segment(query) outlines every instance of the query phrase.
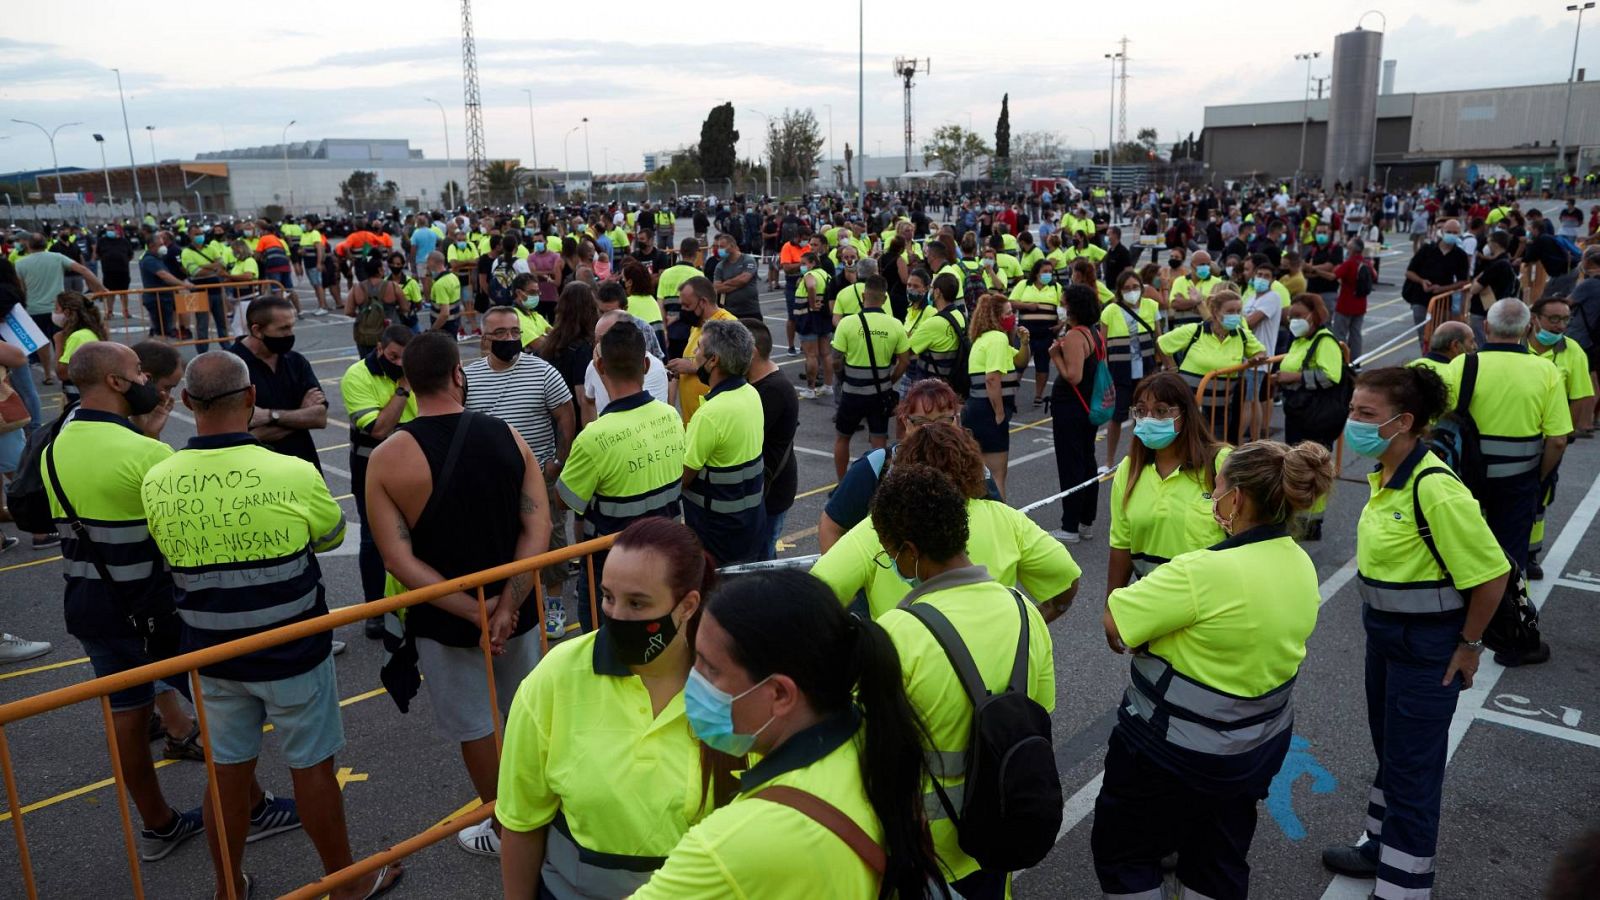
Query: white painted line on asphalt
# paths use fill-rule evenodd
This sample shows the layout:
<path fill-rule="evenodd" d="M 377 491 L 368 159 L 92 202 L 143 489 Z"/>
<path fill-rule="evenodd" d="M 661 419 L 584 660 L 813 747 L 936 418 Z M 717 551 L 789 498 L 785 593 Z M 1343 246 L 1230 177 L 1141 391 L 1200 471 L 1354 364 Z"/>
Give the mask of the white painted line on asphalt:
<path fill-rule="evenodd" d="M 1557 586 L 1566 587 L 1593 593 L 1600 593 L 1600 584 L 1590 582 L 1573 580 L 1566 578 L 1560 578 L 1555 580 L 1554 584 Z"/>
<path fill-rule="evenodd" d="M 827 452 L 797 445 L 792 449 L 796 452 L 827 458 L 831 460 L 833 456 L 832 452 Z"/>
<path fill-rule="evenodd" d="M 1481 710 L 1476 714 L 1475 719 L 1552 737 L 1592 747 L 1600 748 L 1600 735 L 1569 728 L 1540 720 L 1527 718 L 1491 710 Z"/>
<path fill-rule="evenodd" d="M 1104 778 L 1103 769 L 1068 799 L 1064 805 L 1062 825 L 1056 837 L 1057 844 L 1092 811 Z"/>
<path fill-rule="evenodd" d="M 1446 766 L 1451 760 L 1474 719 L 1485 716 L 1484 705 L 1506 669 L 1485 654 L 1473 686 L 1461 693 L 1449 732 Z M 1580 541 L 1587 532 L 1600 508 L 1600 477 L 1598 475 L 1577 508 L 1565 524 L 1546 558 L 1546 563 L 1552 571 L 1564 571 Z M 1321 900 L 1356 900 L 1369 896 L 1373 880 L 1334 876 Z M 1556 581 L 1533 582 L 1529 597 L 1536 607 L 1542 607 Z"/>

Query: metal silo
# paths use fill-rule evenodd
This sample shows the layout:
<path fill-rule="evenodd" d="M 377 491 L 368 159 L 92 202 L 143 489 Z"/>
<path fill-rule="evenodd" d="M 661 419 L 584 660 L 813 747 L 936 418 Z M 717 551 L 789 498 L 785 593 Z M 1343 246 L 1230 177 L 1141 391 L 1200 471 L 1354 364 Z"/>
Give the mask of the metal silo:
<path fill-rule="evenodd" d="M 1332 76 L 1323 180 L 1325 184 L 1354 181 L 1361 188 L 1370 180 L 1376 133 L 1377 109 L 1382 58 L 1382 32 L 1357 28 L 1353 31 L 1336 35 L 1332 61 Z"/>

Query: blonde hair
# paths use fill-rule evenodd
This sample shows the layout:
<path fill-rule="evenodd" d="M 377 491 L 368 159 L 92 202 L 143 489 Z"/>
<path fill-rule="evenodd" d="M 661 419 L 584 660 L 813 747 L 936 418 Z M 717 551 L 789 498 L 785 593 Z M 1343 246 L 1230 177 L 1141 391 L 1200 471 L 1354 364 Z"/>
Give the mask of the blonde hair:
<path fill-rule="evenodd" d="M 80 329 L 89 329 L 100 341 L 109 340 L 109 333 L 99 310 L 95 302 L 80 292 L 66 291 L 58 295 L 56 302 L 65 315 L 65 322 L 62 331 L 69 335 Z"/>
<path fill-rule="evenodd" d="M 996 292 L 988 292 L 979 297 L 973 308 L 969 325 L 969 337 L 974 340 L 983 334 L 991 331 L 1000 330 L 1000 320 L 1003 314 L 1002 309 L 1009 301 L 1005 294 Z"/>
<path fill-rule="evenodd" d="M 1198 311 L 1203 319 L 1208 321 L 1213 318 L 1212 310 L 1228 300 L 1242 300 L 1241 296 L 1234 291 L 1224 287 L 1217 287 L 1210 294 L 1202 297 L 1199 305 Z"/>
<path fill-rule="evenodd" d="M 1276 441 L 1253 441 L 1230 453 L 1221 467 L 1221 475 L 1229 484 L 1248 496 L 1268 524 L 1284 523 L 1294 514 L 1308 509 L 1329 491 L 1334 476 L 1330 450 L 1312 441 L 1304 441 L 1292 446 Z"/>

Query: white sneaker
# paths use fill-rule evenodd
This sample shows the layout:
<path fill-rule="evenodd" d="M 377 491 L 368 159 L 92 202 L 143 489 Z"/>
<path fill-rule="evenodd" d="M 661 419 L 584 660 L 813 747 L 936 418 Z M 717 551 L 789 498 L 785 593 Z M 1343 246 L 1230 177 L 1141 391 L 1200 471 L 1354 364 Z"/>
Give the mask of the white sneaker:
<path fill-rule="evenodd" d="M 1078 534 L 1083 541 L 1093 540 L 1094 534 L 1092 527 L 1087 526 L 1079 527 Z"/>
<path fill-rule="evenodd" d="M 38 657 L 47 654 L 52 648 L 52 643 L 39 641 L 32 641 L 17 637 L 9 633 L 0 633 L 0 663 L 20 662 Z"/>
<path fill-rule="evenodd" d="M 500 855 L 500 839 L 493 829 L 493 820 L 492 818 L 457 833 L 457 840 L 462 849 L 477 855 L 496 857 Z"/>
<path fill-rule="evenodd" d="M 1097 475 L 1102 476 L 1107 474 L 1112 471 L 1110 466 L 1103 465 L 1098 467 L 1097 471 Z"/>
<path fill-rule="evenodd" d="M 1049 536 L 1064 543 L 1073 544 L 1079 543 L 1080 537 L 1078 533 L 1065 531 L 1060 529 L 1055 529 L 1048 532 Z"/>
<path fill-rule="evenodd" d="M 809 387 L 799 387 L 797 390 L 797 396 L 801 399 L 815 399 L 817 395 L 816 391 Z"/>
<path fill-rule="evenodd" d="M 826 397 L 834 395 L 834 388 L 830 385 L 825 384 L 818 387 L 815 392 L 817 397 Z"/>

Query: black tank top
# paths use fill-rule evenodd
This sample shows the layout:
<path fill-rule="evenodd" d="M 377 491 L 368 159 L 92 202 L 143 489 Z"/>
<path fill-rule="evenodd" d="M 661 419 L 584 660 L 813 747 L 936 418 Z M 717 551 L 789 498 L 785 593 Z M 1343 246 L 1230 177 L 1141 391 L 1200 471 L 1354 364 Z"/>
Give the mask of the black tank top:
<path fill-rule="evenodd" d="M 433 494 L 418 521 L 410 529 L 414 553 L 448 580 L 512 562 L 521 528 L 520 501 L 525 464 L 509 425 L 476 412 L 422 417 L 398 427 L 416 440 L 429 464 Z M 427 603 L 407 610 L 407 624 L 412 633 L 453 647 L 473 647 L 479 644 L 479 626 Z M 451 473 L 443 471 L 455 431 L 462 426 L 469 429 Z M 523 634 L 534 625 L 532 613 L 523 608 L 514 634 Z M 491 600 L 501 592 L 504 581 L 484 585 L 485 598 Z"/>

